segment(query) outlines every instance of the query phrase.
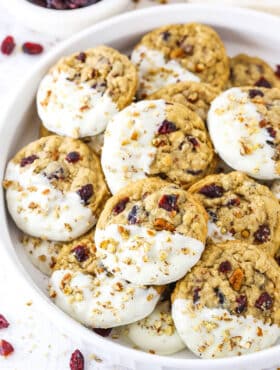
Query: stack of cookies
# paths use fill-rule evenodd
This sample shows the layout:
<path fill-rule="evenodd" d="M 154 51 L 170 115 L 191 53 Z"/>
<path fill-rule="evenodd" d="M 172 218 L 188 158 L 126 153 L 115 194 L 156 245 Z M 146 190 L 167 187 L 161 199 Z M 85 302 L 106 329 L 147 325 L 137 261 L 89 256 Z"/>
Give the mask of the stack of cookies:
<path fill-rule="evenodd" d="M 49 276 L 49 295 L 59 307 L 78 321 L 102 335 L 125 336 L 126 340 L 142 350 L 164 355 L 172 354 L 187 348 L 201 358 L 214 358 L 246 354 L 272 346 L 280 337 L 280 221 L 280 114 L 280 80 L 267 63 L 260 59 L 242 54 L 229 58 L 218 34 L 207 25 L 193 24 L 165 26 L 146 34 L 133 50 L 130 58 L 107 46 L 100 46 L 62 58 L 41 81 L 37 96 L 37 110 L 42 123 L 40 130 L 41 138 L 25 146 L 8 163 L 3 184 L 6 190 L 7 207 L 15 223 L 23 233 L 22 244 L 33 264 L 43 273 Z"/>

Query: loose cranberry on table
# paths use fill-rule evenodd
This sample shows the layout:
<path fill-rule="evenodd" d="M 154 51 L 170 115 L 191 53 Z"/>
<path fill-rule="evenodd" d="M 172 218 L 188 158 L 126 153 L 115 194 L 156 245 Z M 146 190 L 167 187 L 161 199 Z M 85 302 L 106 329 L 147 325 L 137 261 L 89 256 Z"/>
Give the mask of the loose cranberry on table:
<path fill-rule="evenodd" d="M 10 36 L 5 37 L 1 44 L 1 52 L 6 55 L 10 55 L 13 51 L 16 45 L 13 37 L 9 35 Z"/>
<path fill-rule="evenodd" d="M 9 325 L 9 323 L 5 317 L 1 314 L 0 315 L 0 329 L 3 329 L 8 327 Z"/>
<path fill-rule="evenodd" d="M 22 49 L 24 53 L 31 55 L 37 55 L 42 53 L 44 49 L 42 45 L 37 43 L 30 42 L 26 42 L 22 45 Z"/>
<path fill-rule="evenodd" d="M 85 7 L 99 2 L 102 0 L 27 0 L 30 2 L 36 5 L 38 5 L 47 8 L 59 10 L 75 9 Z"/>
<path fill-rule="evenodd" d="M 70 360 L 70 369 L 73 370 L 84 370 L 84 358 L 82 353 L 77 349 L 72 354 Z"/>
<path fill-rule="evenodd" d="M 13 351 L 14 353 L 14 349 L 13 347 L 10 343 L 5 340 L 0 340 L 0 355 L 5 357 L 9 356 Z"/>

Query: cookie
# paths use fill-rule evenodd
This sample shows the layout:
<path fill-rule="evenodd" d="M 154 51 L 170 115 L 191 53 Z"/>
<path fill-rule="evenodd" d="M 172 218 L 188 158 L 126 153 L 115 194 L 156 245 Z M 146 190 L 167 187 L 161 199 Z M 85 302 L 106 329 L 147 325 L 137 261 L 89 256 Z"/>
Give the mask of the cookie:
<path fill-rule="evenodd" d="M 205 208 L 209 215 L 208 228 L 208 242 L 217 242 L 236 239 L 245 241 L 267 251 L 269 254 L 274 255 L 280 243 L 280 207 L 277 200 L 268 187 L 264 186 L 249 178 L 244 173 L 238 172 L 231 172 L 227 174 L 210 175 L 193 185 L 189 190 L 193 195 Z"/>
<path fill-rule="evenodd" d="M 172 297 L 172 316 L 179 334 L 189 349 L 201 358 L 215 358 L 246 354 L 258 351 L 273 345 L 280 335 L 280 270 L 274 260 L 263 251 L 252 245 L 239 241 L 229 241 L 224 243 L 208 246 L 199 262 L 177 285 Z"/>
<path fill-rule="evenodd" d="M 211 28 L 203 24 L 191 23 L 187 24 L 168 25 L 154 30 L 144 36 L 140 42 L 135 48 L 132 53 L 131 59 L 138 69 L 139 84 L 138 89 L 138 98 L 142 99 L 155 92 L 161 88 L 174 83 L 186 81 L 205 82 L 223 89 L 228 80 L 229 74 L 229 63 L 225 48 L 218 34 Z"/>
<path fill-rule="evenodd" d="M 253 86 L 263 87 L 268 88 L 276 87 L 280 87 L 280 80 L 276 76 L 272 68 L 263 60 L 261 58 L 249 56 L 245 54 L 239 54 L 234 57 L 230 58 L 230 76 L 229 80 L 228 87 Z"/>
<path fill-rule="evenodd" d="M 149 315 L 154 309 L 159 299 L 162 289 L 154 287 L 148 287 L 132 284 L 122 279 L 115 277 L 104 270 L 97 258 L 93 231 L 75 243 L 64 245 L 57 259 L 54 271 L 50 279 L 50 296 L 59 307 L 78 321 L 91 328 L 109 328 L 128 324 L 141 319 Z"/>
<path fill-rule="evenodd" d="M 184 105 L 191 110 L 199 115 L 201 119 L 205 122 L 207 118 L 207 116 L 212 100 L 219 95 L 220 90 L 210 84 L 188 81 L 166 86 L 160 89 L 153 94 L 147 98 L 152 100 L 163 99 L 172 102 L 179 103 Z"/>
<path fill-rule="evenodd" d="M 21 242 L 23 247 L 26 252 L 28 257 L 34 266 L 45 275 L 50 276 L 52 272 L 53 267 L 54 267 L 59 253 L 62 247 L 62 243 L 45 240 L 39 239 L 40 238 L 35 238 L 25 234 L 22 238 Z"/>
<path fill-rule="evenodd" d="M 91 148 L 95 153 L 97 155 L 100 157 L 101 155 L 102 150 L 104 142 L 104 133 L 102 133 L 97 135 L 83 138 L 81 140 Z M 55 133 L 53 133 L 49 131 L 42 125 L 40 125 L 39 130 L 39 136 L 42 137 L 53 135 Z"/>
<path fill-rule="evenodd" d="M 207 174 L 214 172 L 216 164 L 216 159 L 210 139 L 204 124 L 198 115 L 179 103 L 168 103 L 163 100 L 156 100 L 150 101 L 146 100 L 131 105 L 115 116 L 108 125 L 105 136 L 101 160 L 102 166 L 109 188 L 113 194 L 131 182 L 148 177 L 158 177 L 178 184 L 186 188 Z"/>
<path fill-rule="evenodd" d="M 231 167 L 258 179 L 269 180 L 280 178 L 280 131 L 279 126 L 280 104 L 280 89 L 276 88 L 269 89 L 261 88 L 239 87 L 229 89 L 218 96 L 212 103 L 208 115 L 208 127 L 211 138 L 217 152 L 222 159 Z"/>
<path fill-rule="evenodd" d="M 109 194 L 105 183 L 98 158 L 87 145 L 78 140 L 53 135 L 45 137 L 31 143 L 18 152 L 13 159 L 9 162 L 6 170 L 4 184 L 9 212 L 17 225 L 22 231 L 32 236 L 55 241 L 70 241 L 80 236 L 93 227 Z"/>
<path fill-rule="evenodd" d="M 105 267 L 111 272 L 124 279 L 134 283 L 148 285 L 152 284 L 163 285 L 178 280 L 198 261 L 203 251 L 207 232 L 207 214 L 201 205 L 197 202 L 184 190 L 174 184 L 170 184 L 158 179 L 147 179 L 131 183 L 109 199 L 98 221 L 95 237 L 96 246 Z"/>
<path fill-rule="evenodd" d="M 161 355 L 170 355 L 180 351 L 185 348 L 185 345 L 180 338 L 176 330 L 170 311 L 170 301 L 165 301 L 158 304 L 152 314 L 141 320 L 131 324 L 126 328 L 128 338 L 139 348 L 150 353 Z"/>
<path fill-rule="evenodd" d="M 62 136 L 67 136 L 75 138 L 80 138 L 90 136 L 94 136 L 104 131 L 109 119 L 115 114 L 126 106 L 130 104 L 134 97 L 137 84 L 137 76 L 136 69 L 126 56 L 113 49 L 106 46 L 100 46 L 62 58 L 48 73 L 43 79 L 40 84 L 37 95 L 37 105 L 38 113 L 45 127 L 50 131 Z"/>

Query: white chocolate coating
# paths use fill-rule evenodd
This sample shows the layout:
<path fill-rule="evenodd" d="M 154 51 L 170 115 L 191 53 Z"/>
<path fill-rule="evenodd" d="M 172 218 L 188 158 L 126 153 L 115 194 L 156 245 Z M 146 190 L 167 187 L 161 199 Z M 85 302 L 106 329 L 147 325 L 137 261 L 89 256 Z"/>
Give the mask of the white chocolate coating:
<path fill-rule="evenodd" d="M 52 275 L 50 279 L 50 294 L 54 301 L 60 308 L 78 321 L 89 327 L 96 328 L 109 328 L 128 324 L 141 319 L 149 315 L 154 309 L 160 297 L 157 291 L 152 287 L 137 286 L 116 277 L 108 277 L 105 273 L 96 277 L 79 272 L 75 272 L 68 270 L 57 270 Z"/>
<path fill-rule="evenodd" d="M 213 222 L 212 221 L 208 221 L 208 233 L 207 235 L 213 242 L 218 243 L 224 241 L 231 240 L 235 240 L 235 238 L 229 232 L 223 233 L 222 232 L 220 228 Z"/>
<path fill-rule="evenodd" d="M 95 239 L 96 246 L 102 257 L 102 261 L 108 270 L 115 273 L 122 278 L 136 284 L 151 285 L 149 284 L 162 285 L 176 281 L 184 276 L 199 260 L 204 249 L 203 243 L 193 238 L 176 233 L 164 230 L 160 231 L 150 230 L 145 227 L 137 225 L 122 225 L 110 224 L 104 229 L 96 228 Z"/>
<path fill-rule="evenodd" d="M 106 130 L 101 162 L 105 177 L 112 194 L 114 194 L 123 187 L 134 181 L 145 178 L 150 171 L 150 167 L 155 157 L 156 151 L 156 147 L 152 145 L 152 141 L 155 136 L 158 129 L 166 117 L 165 111 L 166 105 L 165 100 L 158 100 L 154 101 L 142 101 L 131 105 L 116 115 L 109 123 Z"/>
<path fill-rule="evenodd" d="M 39 239 L 30 237 L 28 235 L 24 235 L 22 244 L 29 258 L 33 265 L 45 275 L 50 276 L 52 272 L 52 268 L 57 260 L 57 257 L 62 247 L 62 244 L 46 240 Z"/>
<path fill-rule="evenodd" d="M 73 81 L 69 81 L 67 74 L 58 72 L 54 70 L 43 78 L 40 84 L 37 95 L 37 105 L 38 113 L 45 127 L 50 131 L 62 136 L 67 136 L 77 138 L 96 135 L 104 131 L 110 118 L 119 111 L 116 105 L 107 92 L 103 93 L 91 87 L 86 83 L 80 83 L 78 84 Z"/>
<path fill-rule="evenodd" d="M 166 302 L 159 303 L 153 312 L 147 317 L 128 326 L 128 337 L 136 346 L 145 351 L 161 355 L 170 355 L 180 351 L 185 348 L 185 345 L 180 338 L 177 332 L 171 315 L 169 301 L 164 301 Z"/>
<path fill-rule="evenodd" d="M 24 232 L 35 237 L 56 241 L 70 241 L 80 236 L 90 229 L 96 222 L 96 218 L 90 209 L 84 205 L 78 193 L 72 192 L 63 193 L 54 187 L 48 179 L 41 173 L 37 174 L 33 172 L 33 165 L 23 167 L 10 161 L 6 169 L 5 180 L 13 181 L 18 183 L 21 188 L 9 187 L 6 192 L 7 205 L 10 213 L 18 228 Z"/>
<path fill-rule="evenodd" d="M 267 142 L 271 141 L 271 137 L 266 129 L 260 127 L 261 116 L 257 110 L 255 104 L 251 102 L 247 92 L 243 92 L 238 88 L 231 88 L 218 96 L 212 103 L 208 115 L 208 127 L 211 138 L 217 152 L 222 159 L 231 167 L 237 170 L 242 171 L 253 177 L 260 179 L 270 179 L 280 178 L 275 169 L 275 162 L 272 158 L 274 154 L 274 148 Z"/>
<path fill-rule="evenodd" d="M 200 82 L 200 78 L 196 75 L 184 68 L 175 60 L 166 61 L 163 53 L 157 50 L 150 49 L 143 45 L 139 45 L 132 53 L 131 57 L 131 61 L 137 66 L 138 70 L 139 85 L 138 92 L 138 97 L 141 98 L 148 96 L 161 88 L 170 84 L 186 81 L 191 81 Z"/>
<path fill-rule="evenodd" d="M 176 299 L 172 306 L 172 316 L 179 335 L 191 351 L 201 358 L 219 358 L 232 356 L 251 353 L 270 347 L 276 342 L 280 335 L 280 329 L 276 324 L 271 325 L 265 324 L 262 321 L 251 316 L 244 317 L 230 314 L 227 310 L 218 308 L 219 309 L 202 308 L 194 307 L 193 303 L 189 300 L 185 299 Z"/>

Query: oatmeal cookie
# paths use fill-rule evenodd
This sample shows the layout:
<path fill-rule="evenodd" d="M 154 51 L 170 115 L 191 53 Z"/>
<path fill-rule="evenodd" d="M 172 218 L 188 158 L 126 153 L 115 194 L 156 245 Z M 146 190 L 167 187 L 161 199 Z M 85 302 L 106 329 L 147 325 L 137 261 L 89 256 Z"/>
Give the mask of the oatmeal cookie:
<path fill-rule="evenodd" d="M 205 82 L 217 87 L 222 88 L 226 85 L 229 75 L 229 62 L 224 45 L 216 32 L 211 28 L 203 24 L 192 23 L 186 24 L 169 25 L 156 29 L 145 35 L 132 52 L 131 60 L 136 66 L 138 70 L 139 83 L 138 90 L 138 98 L 142 99 L 153 93 L 162 87 L 179 82 L 188 81 Z"/>
<path fill-rule="evenodd" d="M 230 58 L 230 76 L 229 80 L 228 87 L 253 86 L 263 87 L 268 88 L 276 87 L 280 87 L 280 80 L 276 77 L 274 72 L 272 68 L 263 60 L 261 58 L 249 56 L 245 54 L 239 54 L 234 57 Z"/>
<path fill-rule="evenodd" d="M 202 358 L 214 358 L 245 354 L 261 350 L 273 345 L 280 336 L 280 270 L 273 258 L 254 246 L 240 241 L 229 241 L 224 243 L 208 246 L 199 262 L 177 285 L 172 297 L 172 315 L 179 334 L 190 350 Z"/>
<path fill-rule="evenodd" d="M 59 307 L 78 321 L 91 328 L 109 328 L 117 326 L 124 325 L 140 320 L 149 315 L 154 309 L 159 299 L 163 288 L 139 286 L 128 282 L 105 271 L 97 257 L 94 241 L 94 233 L 92 232 L 77 240 L 69 244 L 64 245 L 57 259 L 54 271 L 51 276 L 50 281 L 50 296 Z"/>
<path fill-rule="evenodd" d="M 210 175 L 193 185 L 189 190 L 193 195 L 205 208 L 209 215 L 208 228 L 208 242 L 216 242 L 236 239 L 245 241 L 251 244 L 255 244 L 273 256 L 280 244 L 280 206 L 275 197 L 267 186 L 262 185 L 251 179 L 241 172 L 231 172 L 227 174 Z"/>
<path fill-rule="evenodd" d="M 78 140 L 53 135 L 45 137 L 31 143 L 18 152 L 13 159 L 9 161 L 5 175 L 4 184 L 9 212 L 17 225 L 22 231 L 32 236 L 55 241 L 69 241 L 78 237 L 93 227 L 109 194 L 103 176 L 98 157 L 91 151 L 87 145 Z"/>
<path fill-rule="evenodd" d="M 188 81 L 175 84 L 169 85 L 160 89 L 153 94 L 147 98 L 152 100 L 163 99 L 172 102 L 179 103 L 184 105 L 191 110 L 199 115 L 201 119 L 205 122 L 207 118 L 207 116 L 212 100 L 219 95 L 220 90 L 217 88 L 208 84 Z"/>
<path fill-rule="evenodd" d="M 37 105 L 38 113 L 43 123 L 48 130 L 62 136 L 69 136 L 75 138 L 79 138 L 96 135 L 104 131 L 110 118 L 115 114 L 131 103 L 135 94 L 137 83 L 137 76 L 136 69 L 126 56 L 113 49 L 106 46 L 99 46 L 80 53 L 64 57 L 49 71 L 40 84 L 37 95 Z"/>
<path fill-rule="evenodd" d="M 125 331 L 129 339 L 139 348 L 150 353 L 153 353 L 161 355 L 170 355 L 180 351 L 185 348 L 185 345 L 180 338 L 176 330 L 171 314 L 169 301 L 165 301 L 158 304 L 154 311 L 147 317 L 128 326 Z"/>
<path fill-rule="evenodd" d="M 208 115 L 208 126 L 210 135 L 216 150 L 219 155 L 228 165 L 236 170 L 242 171 L 255 178 L 265 180 L 271 180 L 280 178 L 280 130 L 279 126 L 280 106 L 280 89 L 276 88 L 266 89 L 267 88 L 236 87 L 228 90 L 219 95 L 212 103 Z"/>
<path fill-rule="evenodd" d="M 186 188 L 209 173 L 213 173 L 216 166 L 216 157 L 207 131 L 203 122 L 198 115 L 179 103 L 168 103 L 163 100 L 146 100 L 131 105 L 115 116 L 110 122 L 106 130 L 101 160 L 102 166 L 109 188 L 113 194 L 133 181 L 149 177 L 157 177 L 180 185 Z"/>
<path fill-rule="evenodd" d="M 203 251 L 207 232 L 207 214 L 203 208 L 193 197 L 180 187 L 158 179 L 145 179 L 130 184 L 108 200 L 98 222 L 95 237 L 96 246 L 106 268 L 126 280 L 139 284 L 148 284 L 163 285 L 180 279 L 198 261 Z"/>

